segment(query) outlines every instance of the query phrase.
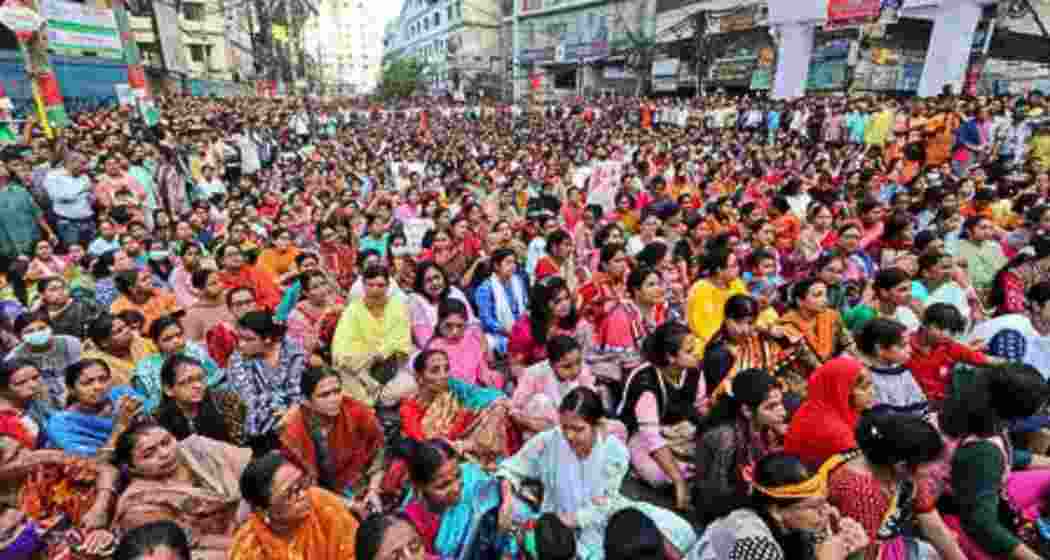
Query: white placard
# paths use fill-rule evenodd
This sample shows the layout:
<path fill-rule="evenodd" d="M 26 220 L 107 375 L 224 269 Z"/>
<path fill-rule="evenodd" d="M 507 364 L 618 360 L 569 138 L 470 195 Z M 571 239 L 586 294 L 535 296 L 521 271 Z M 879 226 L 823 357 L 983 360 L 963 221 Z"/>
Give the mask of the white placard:
<path fill-rule="evenodd" d="M 607 213 L 615 208 L 615 198 L 619 189 L 622 175 L 623 163 L 612 161 L 606 161 L 595 164 L 591 175 L 587 203 L 600 205 Z"/>
<path fill-rule="evenodd" d="M 434 222 L 430 219 L 425 219 L 413 218 L 404 221 L 404 234 L 406 239 L 405 252 L 412 255 L 417 255 L 423 252 L 422 243 L 426 233 L 434 228 Z"/>

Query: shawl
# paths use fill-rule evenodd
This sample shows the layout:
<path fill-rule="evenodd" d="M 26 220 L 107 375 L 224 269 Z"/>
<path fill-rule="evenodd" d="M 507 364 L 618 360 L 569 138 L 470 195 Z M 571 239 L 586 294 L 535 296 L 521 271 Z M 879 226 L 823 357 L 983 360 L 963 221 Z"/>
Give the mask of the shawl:
<path fill-rule="evenodd" d="M 144 479 L 133 479 L 119 499 L 113 521 L 114 526 L 128 528 L 137 524 L 136 517 L 142 513 L 158 510 L 173 513 L 177 522 L 190 528 L 199 535 L 231 535 L 236 527 L 236 515 L 242 501 L 239 486 L 240 476 L 252 457 L 249 449 L 236 447 L 199 436 L 192 436 L 178 443 L 177 452 L 180 460 L 193 472 L 196 484 L 161 482 Z"/>
<path fill-rule="evenodd" d="M 104 445 L 114 429 L 114 418 L 66 410 L 53 415 L 48 422 L 46 429 L 49 439 L 65 452 L 87 457 L 95 456 L 99 448 Z M 119 386 L 112 388 L 107 399 L 115 404 L 121 397 L 130 396 L 142 399 L 130 386 Z"/>
<path fill-rule="evenodd" d="M 290 460 L 321 482 L 323 486 L 340 493 L 347 488 L 356 488 L 365 474 L 365 470 L 383 445 L 383 433 L 373 410 L 344 395 L 340 413 L 327 438 L 324 464 L 319 460 L 322 455 L 316 447 L 310 420 L 312 413 L 301 406 L 289 413 L 284 429 L 280 437 L 281 447 Z"/>
<path fill-rule="evenodd" d="M 510 295 L 506 291 L 506 287 L 493 276 L 489 277 L 495 310 L 495 314 L 504 331 L 509 333 L 513 327 L 516 318 L 508 295 L 514 299 L 514 305 L 517 309 L 519 317 L 527 311 L 525 300 L 526 289 L 518 275 L 511 276 L 510 289 Z"/>
<path fill-rule="evenodd" d="M 836 332 L 839 320 L 839 315 L 837 311 L 829 309 L 820 313 L 812 321 L 806 321 L 797 310 L 792 310 L 782 316 L 781 323 L 798 335 L 802 336 L 821 360 L 828 360 L 835 350 Z"/>
<path fill-rule="evenodd" d="M 814 371 L 808 382 L 808 398 L 801 406 L 792 419 L 785 437 L 784 452 L 799 457 L 808 466 L 818 465 L 832 455 L 857 447 L 854 431 L 860 415 L 852 406 L 850 397 L 854 384 L 863 371 L 863 363 L 851 357 L 840 357 L 829 361 Z"/>
<path fill-rule="evenodd" d="M 266 524 L 261 514 L 253 513 L 246 523 L 237 530 L 229 558 L 233 560 L 274 560 L 353 559 L 355 554 L 356 533 L 359 524 L 338 496 L 319 488 L 312 488 L 308 496 L 312 506 L 307 518 L 294 532 L 290 538 L 274 534 Z"/>

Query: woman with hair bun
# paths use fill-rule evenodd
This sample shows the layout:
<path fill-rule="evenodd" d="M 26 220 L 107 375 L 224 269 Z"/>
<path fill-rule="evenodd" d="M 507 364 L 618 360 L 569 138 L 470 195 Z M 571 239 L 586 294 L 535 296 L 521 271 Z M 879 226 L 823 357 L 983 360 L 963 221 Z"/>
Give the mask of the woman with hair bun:
<path fill-rule="evenodd" d="M 859 449 L 847 452 L 842 457 L 844 463 L 829 474 L 828 501 L 843 514 L 859 522 L 864 528 L 871 542 L 863 556 L 868 560 L 890 559 L 913 560 L 936 557 L 946 560 L 962 560 L 966 557 L 936 509 L 936 500 L 930 480 L 916 476 L 918 469 L 936 460 L 944 448 L 942 437 L 931 424 L 913 414 L 867 414 L 863 416 L 855 430 Z M 922 538 L 902 531 L 916 523 Z"/>
<path fill-rule="evenodd" d="M 689 523 L 672 512 L 648 503 L 631 500 L 621 494 L 620 488 L 630 466 L 630 457 L 627 449 L 621 441 L 608 432 L 602 401 L 593 389 L 578 386 L 566 395 L 558 408 L 558 423 L 556 427 L 535 436 L 515 455 L 501 463 L 497 475 L 518 487 L 527 480 L 539 480 L 543 488 L 540 512 L 557 514 L 565 525 L 577 529 L 577 557 L 589 560 L 601 560 L 604 556 L 604 529 L 612 515 L 625 508 L 637 508 L 656 521 L 669 544 L 682 553 L 686 552 L 696 540 L 696 535 Z"/>

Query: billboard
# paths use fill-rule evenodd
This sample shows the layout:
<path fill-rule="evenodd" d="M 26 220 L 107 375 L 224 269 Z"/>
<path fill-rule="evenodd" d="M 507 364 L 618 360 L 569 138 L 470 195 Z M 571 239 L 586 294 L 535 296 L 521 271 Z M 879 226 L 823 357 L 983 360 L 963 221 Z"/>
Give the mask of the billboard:
<path fill-rule="evenodd" d="M 81 55 L 92 53 L 101 57 L 117 59 L 124 59 L 124 53 L 115 17 L 112 10 L 60 0 L 43 0 L 41 7 L 48 24 L 48 47 L 62 54 Z"/>
<path fill-rule="evenodd" d="M 602 58 L 609 55 L 612 32 L 611 27 L 612 22 L 608 13 L 608 6 L 594 6 L 594 7 L 555 14 L 532 17 L 522 24 L 523 42 L 527 47 L 519 51 L 519 61 L 524 62 L 548 62 L 573 63 Z"/>

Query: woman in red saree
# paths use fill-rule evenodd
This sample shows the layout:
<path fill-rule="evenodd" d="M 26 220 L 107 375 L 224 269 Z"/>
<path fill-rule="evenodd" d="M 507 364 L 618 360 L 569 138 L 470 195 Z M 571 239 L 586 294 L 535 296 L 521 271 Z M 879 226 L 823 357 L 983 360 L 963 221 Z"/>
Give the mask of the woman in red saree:
<path fill-rule="evenodd" d="M 372 409 L 341 393 L 341 381 L 332 369 L 310 368 L 303 372 L 301 388 L 306 401 L 287 415 L 280 438 L 282 452 L 297 466 L 317 481 L 322 488 L 346 497 L 369 501 L 378 506 L 378 489 L 382 478 L 384 462 L 384 446 L 383 433 L 378 420 Z"/>

